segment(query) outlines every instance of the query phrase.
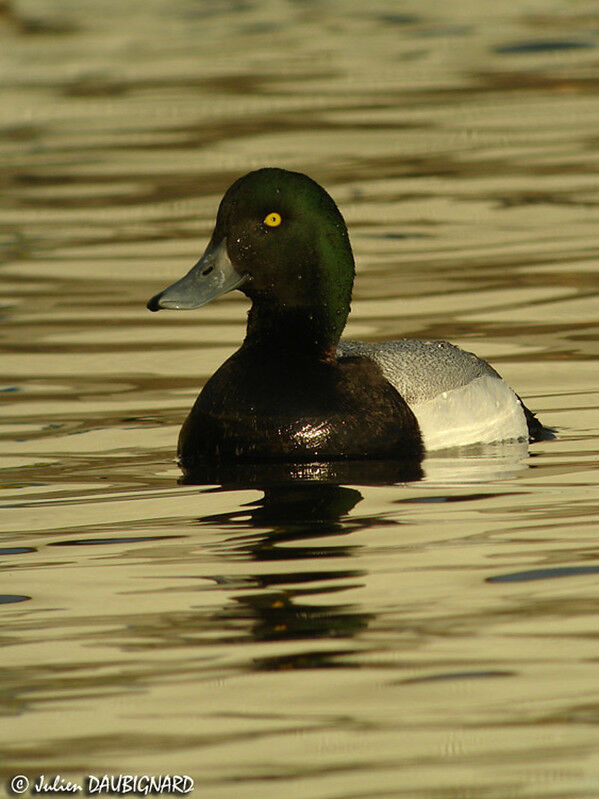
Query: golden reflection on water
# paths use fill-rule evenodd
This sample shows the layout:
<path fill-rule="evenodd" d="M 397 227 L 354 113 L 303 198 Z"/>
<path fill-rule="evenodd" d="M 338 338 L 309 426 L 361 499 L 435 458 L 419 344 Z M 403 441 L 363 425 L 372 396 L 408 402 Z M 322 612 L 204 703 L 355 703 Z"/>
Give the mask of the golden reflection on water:
<path fill-rule="evenodd" d="M 0 541 L 3 687 L 0 774 L 190 773 L 201 796 L 405 797 L 596 797 L 599 792 L 597 642 L 598 549 L 598 146 L 597 11 L 593 4 L 461 3 L 445 10 L 433 3 L 249 2 L 63 2 L 8 0 L 0 5 L 0 153 L 2 157 L 2 465 Z M 195 313 L 148 317 L 144 301 L 198 258 L 206 243 L 220 196 L 233 178 L 265 163 L 306 171 L 330 190 L 348 221 L 359 268 L 347 336 L 447 338 L 489 359 L 559 436 L 526 452 L 510 445 L 428 457 L 422 481 L 397 482 L 401 475 L 305 470 L 290 484 L 279 475 L 216 475 L 224 487 L 180 485 L 173 459 L 178 428 L 201 384 L 242 340 L 247 303 L 233 295 Z"/>

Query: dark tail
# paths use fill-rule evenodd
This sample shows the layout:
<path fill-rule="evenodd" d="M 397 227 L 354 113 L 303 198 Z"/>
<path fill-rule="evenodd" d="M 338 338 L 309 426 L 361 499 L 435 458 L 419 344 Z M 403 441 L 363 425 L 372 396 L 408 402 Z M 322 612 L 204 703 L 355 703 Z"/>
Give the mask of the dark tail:
<path fill-rule="evenodd" d="M 529 433 L 529 442 L 531 443 L 544 440 L 549 440 L 557 438 L 555 429 L 546 427 L 539 421 L 536 415 L 525 406 L 521 398 L 518 397 L 524 411 Z"/>

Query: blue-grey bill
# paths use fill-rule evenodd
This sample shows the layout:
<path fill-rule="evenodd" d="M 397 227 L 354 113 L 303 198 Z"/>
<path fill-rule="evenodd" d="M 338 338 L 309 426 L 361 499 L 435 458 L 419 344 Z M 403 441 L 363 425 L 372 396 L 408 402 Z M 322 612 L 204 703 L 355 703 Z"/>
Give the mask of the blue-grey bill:
<path fill-rule="evenodd" d="M 209 246 L 203 256 L 185 276 L 149 300 L 146 307 L 153 312 L 162 309 L 189 310 L 203 306 L 212 300 L 242 285 L 246 281 L 246 276 L 239 273 L 234 267 L 229 258 L 226 247 L 226 242 L 224 239 L 218 246 L 214 247 Z"/>

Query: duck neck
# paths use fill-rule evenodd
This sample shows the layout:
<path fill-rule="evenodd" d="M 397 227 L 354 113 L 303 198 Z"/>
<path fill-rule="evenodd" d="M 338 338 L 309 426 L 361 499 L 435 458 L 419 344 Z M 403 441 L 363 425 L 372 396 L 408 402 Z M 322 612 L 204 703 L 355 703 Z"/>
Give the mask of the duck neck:
<path fill-rule="evenodd" d="M 248 316 L 247 332 L 244 347 L 250 348 L 257 347 L 283 357 L 304 357 L 324 361 L 334 359 L 336 349 L 349 309 L 343 315 L 342 321 L 335 314 L 331 317 L 326 308 L 318 307 L 284 307 L 266 298 L 255 298 Z"/>

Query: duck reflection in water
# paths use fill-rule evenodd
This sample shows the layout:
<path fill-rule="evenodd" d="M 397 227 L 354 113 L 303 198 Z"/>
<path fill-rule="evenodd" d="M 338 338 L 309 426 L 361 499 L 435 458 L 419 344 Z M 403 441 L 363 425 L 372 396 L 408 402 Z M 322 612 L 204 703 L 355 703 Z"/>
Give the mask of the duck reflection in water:
<path fill-rule="evenodd" d="M 337 562 L 353 558 L 358 548 L 347 540 L 351 533 L 381 524 L 380 518 L 348 515 L 363 498 L 356 488 L 343 486 L 330 480 L 342 470 L 346 479 L 351 476 L 350 464 L 270 464 L 270 485 L 261 488 L 265 495 L 241 509 L 199 517 L 199 525 L 231 530 L 231 536 L 221 541 L 219 553 L 257 563 L 280 561 L 282 569 L 258 571 L 239 577 L 213 577 L 216 584 L 234 592 L 234 601 L 216 614 L 213 620 L 230 630 L 241 628 L 253 641 L 289 643 L 286 651 L 252 660 L 256 670 L 343 667 L 343 657 L 361 651 L 349 642 L 367 626 L 373 614 L 361 612 L 353 604 L 341 602 L 316 602 L 312 599 L 361 587 L 364 570 L 337 567 Z M 263 469 L 245 464 L 245 477 L 219 474 L 227 489 L 256 487 L 260 478 L 264 479 Z M 408 478 L 405 471 L 400 476 L 397 463 L 386 464 L 379 462 L 370 474 L 370 483 L 387 484 Z M 291 642 L 327 639 L 327 643 L 307 648 L 305 642 L 297 652 Z M 364 462 L 354 465 L 354 481 L 364 483 Z M 321 566 L 328 559 L 336 559 L 336 568 L 328 569 Z M 419 477 L 419 469 L 412 468 L 411 479 Z M 296 561 L 304 561 L 300 570 L 293 567 Z M 344 644 L 336 646 L 331 642 L 335 639 Z M 313 560 L 315 568 L 305 568 Z"/>

